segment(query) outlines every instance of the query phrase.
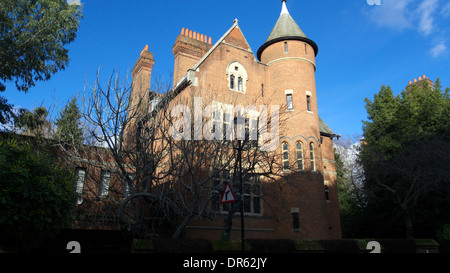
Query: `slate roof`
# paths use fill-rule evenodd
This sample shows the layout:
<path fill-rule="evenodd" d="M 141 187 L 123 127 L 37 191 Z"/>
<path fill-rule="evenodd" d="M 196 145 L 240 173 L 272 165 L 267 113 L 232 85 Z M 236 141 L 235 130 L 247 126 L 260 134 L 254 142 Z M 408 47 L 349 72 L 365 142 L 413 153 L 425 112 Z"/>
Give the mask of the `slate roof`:
<path fill-rule="evenodd" d="M 329 126 L 319 117 L 319 129 L 321 134 L 329 135 L 330 136 L 335 135 L 335 134 Z"/>
<path fill-rule="evenodd" d="M 266 42 L 279 38 L 284 37 L 294 36 L 307 38 L 307 37 L 289 13 L 286 6 L 285 2 L 283 2 L 283 6 L 282 11 L 275 25 Z"/>
<path fill-rule="evenodd" d="M 308 38 L 289 13 L 286 6 L 286 1 L 283 1 L 282 11 L 273 29 L 265 43 L 260 47 L 257 53 L 258 60 L 261 60 L 261 55 L 265 48 L 269 46 L 274 43 L 285 40 L 298 40 L 303 41 L 309 44 L 313 47 L 316 57 L 318 52 L 318 47 L 315 42 Z"/>

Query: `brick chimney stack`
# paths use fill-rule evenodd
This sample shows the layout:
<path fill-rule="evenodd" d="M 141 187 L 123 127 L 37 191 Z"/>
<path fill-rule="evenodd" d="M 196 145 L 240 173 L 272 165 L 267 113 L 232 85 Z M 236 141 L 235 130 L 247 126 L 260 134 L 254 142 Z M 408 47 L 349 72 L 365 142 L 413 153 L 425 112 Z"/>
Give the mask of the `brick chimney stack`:
<path fill-rule="evenodd" d="M 408 81 L 408 85 L 406 86 L 406 90 L 409 91 L 411 91 L 413 83 L 414 84 L 415 84 L 420 88 L 422 88 L 424 82 L 427 82 L 429 87 L 432 87 L 430 88 L 434 89 L 434 82 L 428 78 L 424 75 L 420 76 L 419 75 L 418 79 L 416 78 L 412 80 L 414 81 Z"/>
<path fill-rule="evenodd" d="M 191 67 L 197 63 L 209 50 L 212 46 L 212 38 L 207 36 L 188 29 L 186 28 L 182 28 L 181 32 L 177 38 L 173 47 L 174 61 L 173 84 L 174 86 L 178 83 Z"/>
<path fill-rule="evenodd" d="M 148 45 L 147 44 L 141 52 L 140 56 L 131 72 L 131 75 L 133 79 L 132 84 L 132 90 L 130 96 L 130 102 L 135 106 L 142 98 L 141 108 L 142 114 L 146 114 L 147 109 L 148 111 L 150 85 L 152 68 L 153 68 L 155 61 L 153 58 L 153 54 L 149 51 Z"/>

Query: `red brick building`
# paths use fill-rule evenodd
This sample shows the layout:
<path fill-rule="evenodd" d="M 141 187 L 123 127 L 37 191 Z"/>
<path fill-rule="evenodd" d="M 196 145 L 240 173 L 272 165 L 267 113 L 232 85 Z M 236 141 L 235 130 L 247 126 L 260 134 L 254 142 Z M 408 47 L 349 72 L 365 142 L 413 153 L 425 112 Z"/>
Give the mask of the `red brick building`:
<path fill-rule="evenodd" d="M 315 78 L 316 64 L 315 59 L 318 53 L 318 47 L 314 41 L 307 37 L 290 14 L 284 0 L 280 16 L 265 43 L 259 47 L 256 55 L 248 43 L 236 19 L 231 27 L 213 45 L 211 37 L 183 28 L 175 41 L 173 48 L 174 57 L 173 86 L 172 90 L 176 97 L 209 97 L 215 104 L 230 105 L 254 105 L 279 106 L 279 113 L 284 119 L 280 124 L 278 145 L 275 153 L 279 155 L 279 162 L 282 167 L 275 184 L 261 181 L 261 192 L 248 194 L 245 212 L 245 226 L 246 238 L 309 239 L 341 239 L 341 232 L 333 142 L 334 133 L 319 116 Z M 209 209 L 217 211 L 215 219 L 192 218 L 185 230 L 184 237 L 188 238 L 201 237 L 216 240 L 220 238 L 223 228 L 223 223 L 230 205 L 220 203 L 213 197 Z M 147 46 L 142 52 L 132 72 L 133 80 L 133 88 L 131 99 L 148 94 L 154 59 Z M 233 219 L 232 239 L 240 238 L 240 219 L 238 211 Z M 219 173 L 216 182 L 225 185 L 227 175 Z"/>

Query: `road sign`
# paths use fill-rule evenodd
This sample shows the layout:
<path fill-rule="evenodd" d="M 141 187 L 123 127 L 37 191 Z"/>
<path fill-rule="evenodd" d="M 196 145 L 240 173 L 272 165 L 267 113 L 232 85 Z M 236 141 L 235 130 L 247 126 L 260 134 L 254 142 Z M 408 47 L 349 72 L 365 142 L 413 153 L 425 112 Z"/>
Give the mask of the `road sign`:
<path fill-rule="evenodd" d="M 233 192 L 230 184 L 227 182 L 225 186 L 224 193 L 223 191 L 222 197 L 220 203 L 224 204 L 225 203 L 231 203 L 237 201 Z"/>

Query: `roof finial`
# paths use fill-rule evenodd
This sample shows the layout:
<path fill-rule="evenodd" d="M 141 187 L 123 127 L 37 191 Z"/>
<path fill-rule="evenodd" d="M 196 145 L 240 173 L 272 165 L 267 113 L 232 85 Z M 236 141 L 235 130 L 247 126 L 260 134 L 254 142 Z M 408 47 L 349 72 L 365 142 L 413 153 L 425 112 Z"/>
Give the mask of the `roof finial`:
<path fill-rule="evenodd" d="M 282 0 L 282 10 L 280 15 L 285 14 L 289 14 L 286 4 L 286 0 Z"/>

